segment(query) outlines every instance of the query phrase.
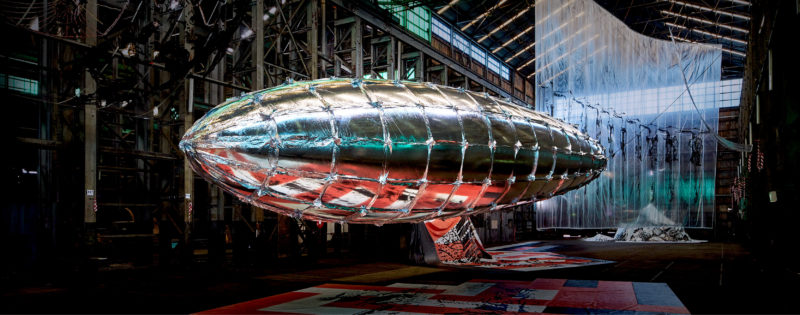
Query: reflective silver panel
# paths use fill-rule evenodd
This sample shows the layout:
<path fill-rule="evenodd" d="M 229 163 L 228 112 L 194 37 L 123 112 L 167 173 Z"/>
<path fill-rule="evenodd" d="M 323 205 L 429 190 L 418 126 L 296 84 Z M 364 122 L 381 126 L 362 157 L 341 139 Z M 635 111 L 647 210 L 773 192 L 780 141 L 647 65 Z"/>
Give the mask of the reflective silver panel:
<path fill-rule="evenodd" d="M 197 173 L 247 202 L 278 213 L 314 220 L 377 224 L 420 221 L 434 218 L 478 213 L 544 199 L 586 184 L 605 168 L 606 159 L 599 144 L 569 125 L 541 114 L 486 95 L 432 84 L 367 80 L 326 79 L 289 84 L 232 99 L 212 109 L 185 134 L 180 145 Z"/>

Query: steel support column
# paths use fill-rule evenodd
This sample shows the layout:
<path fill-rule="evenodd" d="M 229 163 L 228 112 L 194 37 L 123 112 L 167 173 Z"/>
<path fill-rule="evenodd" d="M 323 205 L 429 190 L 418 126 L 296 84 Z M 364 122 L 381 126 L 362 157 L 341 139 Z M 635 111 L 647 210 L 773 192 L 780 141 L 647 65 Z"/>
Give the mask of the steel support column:
<path fill-rule="evenodd" d="M 185 230 L 187 237 L 189 234 L 189 228 L 193 218 L 192 218 L 194 194 L 194 174 L 192 170 L 188 159 L 184 158 L 183 168 L 184 180 L 183 185 L 185 197 L 184 210 L 184 218 L 187 225 Z M 194 121 L 193 116 L 194 90 L 194 79 L 190 78 L 186 80 L 185 87 L 185 103 L 181 108 L 181 117 L 183 117 L 183 127 L 182 134 L 191 127 Z"/>
<path fill-rule="evenodd" d="M 329 60 L 327 36 L 326 4 L 326 0 L 321 0 L 320 9 L 320 18 L 321 22 L 320 25 L 321 39 L 320 43 L 321 43 L 320 49 L 322 52 L 322 57 L 320 61 L 320 64 L 324 77 L 328 77 L 327 70 L 327 60 Z"/>
<path fill-rule="evenodd" d="M 190 161 L 184 157 L 183 167 L 184 217 L 185 224 L 184 235 L 185 241 L 189 241 L 193 218 L 194 186 L 194 174 L 190 166 Z M 193 116 L 194 90 L 194 80 L 190 78 L 184 81 L 184 93 L 181 94 L 183 99 L 180 106 L 180 116 L 183 120 L 183 127 L 180 134 L 184 133 L 190 128 L 194 121 Z M 193 7 L 187 6 L 184 10 L 186 24 L 182 33 L 182 39 L 184 47 L 187 51 L 193 51 L 193 48 L 188 38 L 193 31 Z M 261 80 L 263 84 L 263 66 L 262 68 Z M 262 0 L 257 0 L 260 4 Z"/>
<path fill-rule="evenodd" d="M 362 23 L 361 18 L 356 16 L 351 26 L 351 31 L 350 35 L 351 39 L 351 63 L 353 67 L 353 74 L 355 78 L 363 78 L 363 50 L 362 27 Z"/>
<path fill-rule="evenodd" d="M 264 70 L 264 17 L 264 0 L 255 0 L 252 12 L 252 27 L 255 33 L 255 37 L 252 44 L 252 62 L 255 69 L 253 76 L 251 91 L 262 90 L 265 87 L 264 80 L 265 75 Z"/>
<path fill-rule="evenodd" d="M 305 36 L 307 36 L 306 47 L 310 57 L 310 60 L 308 65 L 310 73 L 310 79 L 314 80 L 319 78 L 319 67 L 318 63 L 319 59 L 318 53 L 319 49 L 318 36 L 320 26 L 319 19 L 318 0 L 310 0 L 307 5 L 307 9 L 306 22 L 309 29 Z"/>
<path fill-rule="evenodd" d="M 395 52 L 396 62 L 395 64 L 397 73 L 396 78 L 398 80 L 407 80 L 407 75 L 404 61 L 402 56 L 403 54 L 403 42 L 399 41 L 396 41 L 396 45 L 397 51 Z"/>
<path fill-rule="evenodd" d="M 442 85 L 449 86 L 448 77 L 448 66 L 445 64 L 442 65 L 443 68 L 441 76 Z"/>
<path fill-rule="evenodd" d="M 396 60 L 395 61 L 396 48 L 397 44 L 396 40 L 393 36 L 389 36 L 390 38 L 390 42 L 387 48 L 387 79 L 391 80 L 395 80 Z"/>
<path fill-rule="evenodd" d="M 415 77 L 416 81 L 421 82 L 430 81 L 425 78 L 426 74 L 425 69 L 425 59 L 424 61 L 425 56 L 423 52 L 419 50 L 415 65 Z"/>
<path fill-rule="evenodd" d="M 91 100 L 86 103 L 84 110 L 85 134 L 85 155 L 84 159 L 85 177 L 84 206 L 84 223 L 96 223 L 96 217 L 95 207 L 97 194 L 96 191 L 97 167 L 97 109 L 96 100 Z M 92 47 L 97 44 L 97 0 L 87 0 L 86 5 L 86 25 L 85 32 L 86 36 L 85 40 L 87 45 Z M 88 70 L 84 71 L 84 87 L 81 94 L 85 96 L 90 96 L 96 92 L 96 83 Z"/>

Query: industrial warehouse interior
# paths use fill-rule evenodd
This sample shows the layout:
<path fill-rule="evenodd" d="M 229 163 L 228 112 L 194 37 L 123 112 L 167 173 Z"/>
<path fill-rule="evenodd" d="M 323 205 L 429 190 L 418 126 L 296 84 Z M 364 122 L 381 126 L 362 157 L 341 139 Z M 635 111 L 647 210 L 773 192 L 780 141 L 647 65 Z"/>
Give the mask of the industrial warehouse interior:
<path fill-rule="evenodd" d="M 0 46 L 0 95 L 8 112 L 1 134 L 10 151 L 4 152 L 0 219 L 0 313 L 156 313 L 259 314 L 474 313 L 800 313 L 800 232 L 791 226 L 800 223 L 800 94 L 791 91 L 799 86 L 800 60 L 792 53 L 800 25 L 799 0 L 0 0 L 3 42 Z"/>

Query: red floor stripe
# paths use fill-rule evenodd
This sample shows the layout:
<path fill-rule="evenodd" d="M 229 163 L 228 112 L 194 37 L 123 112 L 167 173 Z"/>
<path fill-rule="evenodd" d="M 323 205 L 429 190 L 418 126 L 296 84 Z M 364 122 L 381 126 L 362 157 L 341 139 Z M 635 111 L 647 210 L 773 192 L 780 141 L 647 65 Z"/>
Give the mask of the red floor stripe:
<path fill-rule="evenodd" d="M 281 294 L 254 300 L 231 305 L 218 308 L 197 313 L 198 314 L 243 314 L 264 313 L 266 312 L 258 310 L 260 309 L 289 302 L 292 301 L 317 295 L 317 293 L 297 292 L 289 292 L 287 293 Z"/>

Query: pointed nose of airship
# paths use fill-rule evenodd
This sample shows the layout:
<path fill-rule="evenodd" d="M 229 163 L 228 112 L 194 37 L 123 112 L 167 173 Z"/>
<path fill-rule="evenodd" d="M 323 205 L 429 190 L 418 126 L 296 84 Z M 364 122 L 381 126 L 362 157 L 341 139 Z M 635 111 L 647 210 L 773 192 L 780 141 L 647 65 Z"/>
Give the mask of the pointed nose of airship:
<path fill-rule="evenodd" d="M 190 137 L 184 136 L 179 143 L 179 147 L 181 151 L 185 154 L 189 154 L 193 152 L 195 144 L 194 139 Z"/>
<path fill-rule="evenodd" d="M 192 152 L 194 149 L 203 148 L 216 148 L 235 145 L 237 141 L 230 137 L 244 130 L 250 128 L 259 121 L 252 119 L 254 117 L 248 117 L 247 112 L 260 105 L 255 99 L 255 97 L 245 97 L 229 101 L 216 107 L 211 110 L 194 124 L 184 135 L 179 145 L 180 149 L 186 153 Z M 219 140 L 229 140 L 220 144 Z"/>
<path fill-rule="evenodd" d="M 246 169 L 256 170 L 269 168 L 265 159 L 253 157 L 258 156 L 270 156 L 270 142 L 274 139 L 275 133 L 260 111 L 262 105 L 257 94 L 251 94 L 227 102 L 213 109 L 195 123 L 185 134 L 179 144 L 179 148 L 183 151 L 195 171 L 208 179 L 215 179 L 220 184 L 230 189 L 235 189 L 246 194 L 256 190 L 261 184 L 262 179 L 239 170 Z"/>
<path fill-rule="evenodd" d="M 194 163 L 198 153 L 198 148 L 201 152 L 210 149 L 222 147 L 213 141 L 217 138 L 229 128 L 231 124 L 227 124 L 224 120 L 219 118 L 226 112 L 229 112 L 240 104 L 232 104 L 228 103 L 213 109 L 204 116 L 195 122 L 191 128 L 184 134 L 179 144 L 180 150 Z"/>

